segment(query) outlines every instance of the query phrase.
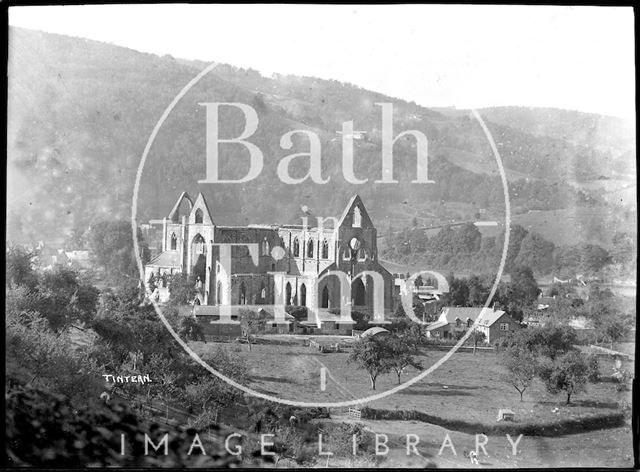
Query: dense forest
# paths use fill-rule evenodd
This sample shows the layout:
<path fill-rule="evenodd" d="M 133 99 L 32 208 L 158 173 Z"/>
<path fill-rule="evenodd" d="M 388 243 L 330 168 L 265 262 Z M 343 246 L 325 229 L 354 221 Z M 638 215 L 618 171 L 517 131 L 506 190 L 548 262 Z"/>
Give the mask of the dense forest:
<path fill-rule="evenodd" d="M 555 275 L 559 277 L 575 277 L 577 273 L 586 276 L 603 276 L 608 269 L 607 276 L 633 276 L 637 259 L 636 241 L 630 234 L 618 233 L 614 238 L 613 247 L 611 251 L 597 245 L 581 243 L 569 246 L 557 246 L 536 233 L 528 231 L 520 225 L 512 225 L 504 270 L 508 273 L 517 266 L 525 266 L 531 268 L 537 276 Z M 446 226 L 429 238 L 423 228 L 408 227 L 396 233 L 390 232 L 385 236 L 385 247 L 380 256 L 393 262 L 408 263 L 421 263 L 440 270 L 462 271 L 489 274 L 496 272 L 502 255 L 504 244 L 504 233 L 497 236 L 483 236 L 474 224 L 469 223 L 457 228 Z"/>

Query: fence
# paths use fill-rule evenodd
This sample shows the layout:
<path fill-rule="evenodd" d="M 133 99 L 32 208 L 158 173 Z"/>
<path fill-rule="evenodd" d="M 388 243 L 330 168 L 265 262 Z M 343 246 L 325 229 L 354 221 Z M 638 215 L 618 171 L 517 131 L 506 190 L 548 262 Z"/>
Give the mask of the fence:
<path fill-rule="evenodd" d="M 310 347 L 317 350 L 322 353 L 329 352 L 340 352 L 341 348 L 340 343 L 336 343 L 327 345 L 325 344 L 321 344 L 314 340 L 310 338 L 308 345 Z"/>
<path fill-rule="evenodd" d="M 351 417 L 360 420 L 361 418 L 361 410 L 357 408 L 349 408 L 348 413 L 349 417 Z"/>

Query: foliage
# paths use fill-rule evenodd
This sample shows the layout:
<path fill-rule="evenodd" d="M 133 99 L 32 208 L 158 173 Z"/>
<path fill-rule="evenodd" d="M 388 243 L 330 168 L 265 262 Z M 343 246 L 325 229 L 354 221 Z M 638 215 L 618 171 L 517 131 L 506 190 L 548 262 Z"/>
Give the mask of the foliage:
<path fill-rule="evenodd" d="M 515 345 L 521 346 L 528 351 L 534 353 L 539 356 L 544 356 L 548 357 L 552 360 L 561 355 L 574 350 L 574 346 L 577 342 L 577 337 L 576 332 L 572 327 L 564 325 L 547 325 L 540 327 L 533 327 L 520 330 L 507 340 L 507 347 Z"/>
<path fill-rule="evenodd" d="M 101 387 L 101 378 L 97 366 L 86 359 L 84 353 L 72 349 L 70 341 L 64 333 L 55 333 L 49 327 L 48 321 L 36 312 L 18 311 L 9 308 L 6 315 L 6 333 L 5 337 L 7 366 L 6 371 L 8 382 L 14 385 L 37 385 L 68 396 L 81 405 L 90 398 L 97 398 Z"/>
<path fill-rule="evenodd" d="M 201 374 L 199 378 L 187 384 L 185 390 L 185 399 L 190 406 L 200 408 L 200 415 L 213 423 L 217 422 L 219 412 L 224 408 L 232 406 L 242 398 L 242 392 L 237 388 L 229 384 L 211 373 L 207 372 Z M 206 360 L 209 365 L 214 365 L 219 372 L 235 381 L 239 382 L 246 378 L 248 370 L 246 364 L 241 358 L 229 356 L 226 350 L 219 348 Z"/>
<path fill-rule="evenodd" d="M 96 312 L 99 294 L 98 290 L 90 284 L 83 284 L 78 279 L 78 274 L 71 269 L 61 266 L 57 266 L 51 271 L 45 272 L 41 277 L 38 289 L 40 296 L 40 303 L 38 310 L 49 322 L 53 330 L 63 329 L 73 322 L 78 321 L 84 324 L 90 323 Z"/>
<path fill-rule="evenodd" d="M 169 299 L 169 303 L 176 306 L 192 304 L 197 295 L 197 291 L 193 277 L 189 277 L 183 273 L 178 273 L 170 276 L 167 282 L 170 296 Z"/>
<path fill-rule="evenodd" d="M 38 282 L 36 274 L 33 267 L 33 261 L 36 256 L 35 252 L 29 251 L 19 246 L 7 244 L 5 256 L 6 260 L 6 283 L 11 287 L 23 285 L 33 290 Z"/>
<path fill-rule="evenodd" d="M 290 305 L 285 308 L 286 312 L 292 316 L 299 322 L 306 321 L 308 312 L 307 311 L 307 307 L 303 306 L 294 306 Z M 332 312 L 333 308 L 329 311 Z"/>
<path fill-rule="evenodd" d="M 445 226 L 429 238 L 421 228 L 407 228 L 387 236 L 385 248 L 382 252 L 385 258 L 398 262 L 414 262 L 419 261 L 427 265 L 452 270 L 466 270 L 470 268 L 479 273 L 486 274 L 494 274 L 501 258 L 504 242 L 504 235 L 482 237 L 474 224 L 469 223 L 457 228 Z M 607 250 L 598 245 L 581 243 L 571 246 L 563 246 L 557 247 L 538 233 L 532 232 L 515 223 L 511 228 L 504 269 L 508 274 L 519 266 L 529 267 L 535 274 L 544 275 L 555 273 L 573 276 L 577 273 L 595 274 L 601 272 L 614 261 Z M 633 254 L 628 251 L 629 245 L 621 242 L 627 240 L 620 236 L 617 241 L 624 247 L 625 254 Z"/>
<path fill-rule="evenodd" d="M 88 237 L 90 251 L 96 262 L 105 269 L 106 273 L 116 279 L 126 277 L 138 280 L 138 267 L 134 252 L 131 222 L 123 221 L 103 221 L 92 225 Z M 137 237 L 143 264 L 149 261 L 150 251 L 138 228 Z"/>
<path fill-rule="evenodd" d="M 354 322 L 353 329 L 362 331 L 366 330 L 372 326 L 368 325 L 371 318 L 369 314 L 357 311 L 351 311 L 351 317 Z"/>
<path fill-rule="evenodd" d="M 585 356 L 577 351 L 571 351 L 558 357 L 554 360 L 546 359 L 541 362 L 538 369 L 540 378 L 544 381 L 547 389 L 551 393 L 559 393 L 564 391 L 567 396 L 567 404 L 570 404 L 571 396 L 586 390 L 586 384 L 590 376 L 590 365 Z"/>
<path fill-rule="evenodd" d="M 186 455 L 196 432 L 194 429 L 169 431 L 169 453 L 166 457 L 160 452 L 146 456 L 144 452 L 144 436 L 146 432 L 156 442 L 166 433 L 154 425 L 149 426 L 142 423 L 122 403 L 109 407 L 99 404 L 79 408 L 63 396 L 28 387 L 9 390 L 6 396 L 6 458 L 12 467 L 25 466 L 44 468 L 115 467 L 182 467 L 186 466 L 225 467 L 239 463 L 238 459 L 225 452 L 220 444 L 207 447 L 207 455 Z M 120 444 L 121 434 L 126 438 L 125 455 L 120 454 Z"/>
<path fill-rule="evenodd" d="M 179 336 L 183 339 L 191 341 L 205 341 L 204 331 L 201 325 L 198 320 L 191 316 L 187 316 L 182 318 L 178 332 Z"/>
<path fill-rule="evenodd" d="M 370 336 L 360 339 L 354 343 L 350 355 L 350 360 L 356 363 L 368 372 L 371 382 L 371 388 L 375 391 L 375 385 L 378 375 L 391 371 L 391 365 L 389 361 L 391 356 L 391 352 L 389 344 L 382 336 Z"/>
<path fill-rule="evenodd" d="M 520 401 L 522 401 L 524 392 L 532 383 L 537 373 L 537 358 L 535 354 L 522 345 L 513 345 L 506 349 L 502 356 L 502 362 L 507 370 L 505 380 L 517 390 L 520 395 Z"/>
<path fill-rule="evenodd" d="M 144 366 L 151 355 L 158 354 L 167 357 L 171 357 L 181 349 L 159 318 L 152 305 L 140 303 L 139 294 L 129 289 L 122 289 L 116 293 L 108 292 L 102 294 L 98 314 L 91 326 L 99 336 L 96 344 L 104 346 L 113 351 L 117 356 L 120 362 L 124 362 L 130 354 L 134 356 L 134 369 L 139 363 Z M 165 317 L 174 318 L 169 310 L 165 310 Z M 169 318 L 170 324 L 175 325 L 175 320 Z"/>
<path fill-rule="evenodd" d="M 397 377 L 397 383 L 401 384 L 401 373 L 408 367 L 413 367 L 419 370 L 422 370 L 422 365 L 414 356 L 417 350 L 417 341 L 409 332 L 402 335 L 397 335 L 393 334 L 387 337 L 384 341 L 388 346 L 389 356 L 386 362 L 391 370 L 394 371 Z"/>
<path fill-rule="evenodd" d="M 266 324 L 266 315 L 250 310 L 242 309 L 239 312 L 239 317 L 242 331 L 247 340 L 249 350 L 251 352 L 252 336 L 256 334 L 264 331 Z"/>

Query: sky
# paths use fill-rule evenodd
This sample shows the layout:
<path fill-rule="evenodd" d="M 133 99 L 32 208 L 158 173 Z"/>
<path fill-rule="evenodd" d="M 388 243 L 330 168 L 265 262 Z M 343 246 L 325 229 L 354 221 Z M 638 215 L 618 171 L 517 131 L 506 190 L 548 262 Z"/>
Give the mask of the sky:
<path fill-rule="evenodd" d="M 448 106 L 471 108 L 514 105 L 561 108 L 631 118 L 635 116 L 634 16 L 631 7 L 597 7 L 450 5 L 384 5 L 362 6 L 338 5 L 162 5 L 99 5 L 12 7 L 9 11 L 9 25 L 98 40 L 154 54 L 232 64 L 239 67 L 256 69 L 265 75 L 275 73 L 311 76 L 342 81 L 429 107 Z"/>

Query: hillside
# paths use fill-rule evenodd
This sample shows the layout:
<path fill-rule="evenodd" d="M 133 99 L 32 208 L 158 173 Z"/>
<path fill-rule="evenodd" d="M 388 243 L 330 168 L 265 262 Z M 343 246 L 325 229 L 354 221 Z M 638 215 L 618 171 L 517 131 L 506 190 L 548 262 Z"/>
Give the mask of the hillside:
<path fill-rule="evenodd" d="M 430 214 L 430 225 L 451 220 L 446 210 L 454 207 L 463 220 L 484 209 L 499 217 L 503 210 L 501 185 L 490 149 L 478 124 L 467 113 L 449 114 L 342 83 L 306 77 L 280 76 L 265 77 L 256 72 L 222 64 L 188 93 L 165 122 L 151 150 L 139 193 L 140 221 L 167 215 L 180 190 L 207 195 L 215 222 L 226 224 L 298 222 L 303 203 L 320 216 L 338 215 L 351 194 L 360 193 L 378 226 L 408 224 L 412 217 Z M 103 43 L 11 27 L 9 48 L 8 199 L 8 238 L 18 242 L 38 240 L 62 242 L 75 226 L 81 228 L 105 219 L 128 219 L 136 169 L 147 139 L 156 122 L 178 91 L 203 68 L 203 63 L 147 54 Z M 600 163 L 621 162 L 616 178 L 628 181 L 636 151 L 623 141 L 617 147 L 597 133 L 586 143 L 581 139 L 578 119 L 572 136 L 553 134 L 553 116 L 537 129 L 506 120 L 503 115 L 484 110 L 487 123 L 498 143 L 508 177 L 513 211 L 523 213 L 534 208 L 543 211 L 594 207 L 610 209 L 601 214 L 615 222 L 619 204 L 601 198 L 599 188 L 588 187 L 601 176 L 612 177 Z M 242 185 L 197 185 L 205 173 L 205 111 L 199 103 L 216 101 L 249 103 L 260 116 L 258 131 L 249 139 L 264 152 L 265 166 L 259 178 Z M 380 186 L 372 183 L 381 176 L 380 109 L 375 102 L 394 102 L 394 130 L 419 129 L 429 137 L 429 174 L 436 184 L 420 185 L 408 183 L 415 178 L 415 143 L 407 138 L 394 145 L 394 173 L 401 185 Z M 280 137 L 295 128 L 317 132 L 321 142 L 323 176 L 331 179 L 329 184 L 285 185 L 276 178 L 276 165 L 284 156 L 308 149 L 306 138 L 296 137 L 291 151 L 280 148 Z M 337 132 L 346 120 L 353 120 L 355 129 L 367 131 L 367 139 L 354 142 L 356 176 L 370 181 L 358 186 L 347 183 L 342 176 L 341 145 Z M 223 147 L 221 178 L 244 176 L 248 168 L 246 157 L 238 146 Z M 221 114 L 220 136 L 238 136 L 245 122 L 236 110 Z M 291 166 L 293 177 L 307 173 L 303 158 Z"/>

